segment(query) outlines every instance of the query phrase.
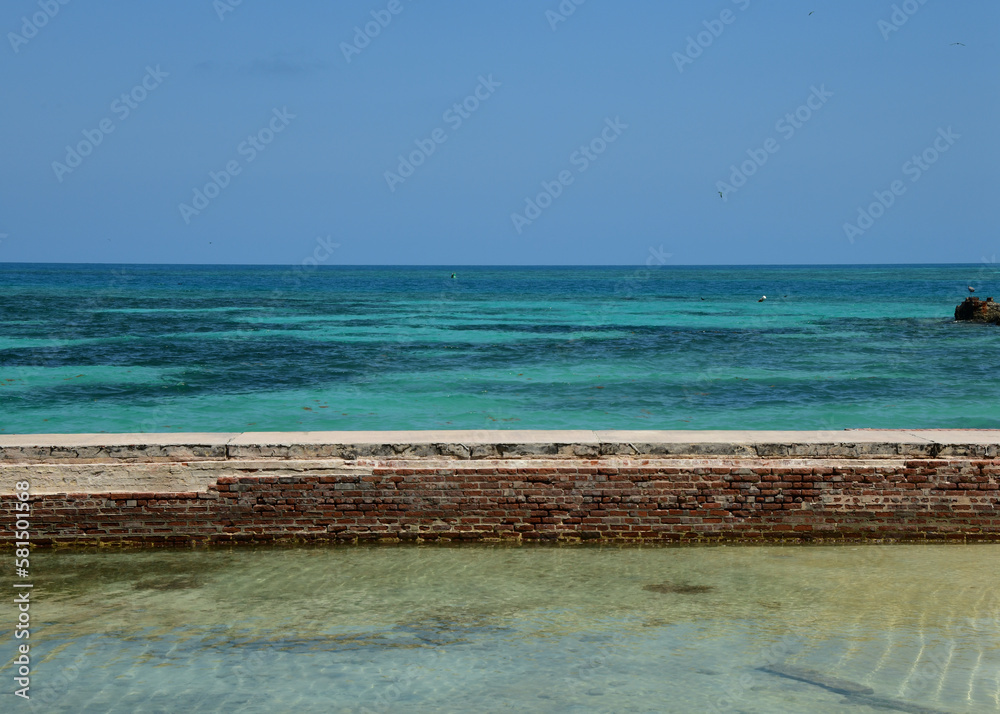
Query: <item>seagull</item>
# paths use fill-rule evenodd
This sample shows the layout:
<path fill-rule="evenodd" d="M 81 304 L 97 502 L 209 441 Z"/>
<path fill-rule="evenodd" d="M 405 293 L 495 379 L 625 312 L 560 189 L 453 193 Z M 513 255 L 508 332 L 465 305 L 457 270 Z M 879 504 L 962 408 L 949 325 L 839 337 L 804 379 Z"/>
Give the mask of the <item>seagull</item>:
<path fill-rule="evenodd" d="M 967 46 L 963 43 L 959 42 L 955 42 L 950 44 L 952 45 L 950 46 L 956 46 L 954 45 L 963 46 Z"/>
<path fill-rule="evenodd" d="M 720 198 L 724 198 L 724 196 L 722 192 L 721 191 L 717 192 L 719 193 Z"/>
<path fill-rule="evenodd" d="M 975 291 L 974 287 L 968 286 L 968 290 L 970 293 L 974 293 Z"/>
<path fill-rule="evenodd" d="M 811 11 L 809 14 L 810 17 L 813 13 L 814 14 L 815 11 Z"/>
<path fill-rule="evenodd" d="M 763 296 L 757 301 L 758 303 L 763 302 L 766 300 L 766 296 Z"/>

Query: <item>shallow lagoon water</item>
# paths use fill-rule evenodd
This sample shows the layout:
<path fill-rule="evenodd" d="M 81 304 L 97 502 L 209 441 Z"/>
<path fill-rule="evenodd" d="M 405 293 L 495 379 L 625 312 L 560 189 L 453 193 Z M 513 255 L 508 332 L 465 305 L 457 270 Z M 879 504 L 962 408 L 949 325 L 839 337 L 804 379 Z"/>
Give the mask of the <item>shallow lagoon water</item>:
<path fill-rule="evenodd" d="M 485 711 L 584 712 L 969 712 L 1000 711 L 1000 546 L 688 547 L 480 546 L 277 548 L 164 551 L 38 552 L 32 558 L 34 579 L 32 710 L 50 712 L 358 712 L 452 712 Z M 0 678 L 9 681 L 13 637 L 3 630 Z M 765 671 L 762 667 L 787 667 L 806 676 L 806 682 Z M 846 681 L 871 694 L 838 694 Z M 3 709 L 14 699 L 6 686 Z"/>

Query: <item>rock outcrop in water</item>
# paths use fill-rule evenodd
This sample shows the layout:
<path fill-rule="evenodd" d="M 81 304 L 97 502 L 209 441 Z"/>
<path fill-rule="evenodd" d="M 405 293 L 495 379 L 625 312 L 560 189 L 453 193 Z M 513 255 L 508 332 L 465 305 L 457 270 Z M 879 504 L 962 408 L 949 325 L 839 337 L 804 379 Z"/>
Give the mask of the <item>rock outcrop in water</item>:
<path fill-rule="evenodd" d="M 955 319 L 958 321 L 968 321 L 983 322 L 1000 325 L 1000 303 L 994 302 L 992 297 L 989 297 L 984 301 L 976 297 L 967 297 L 955 310 Z"/>

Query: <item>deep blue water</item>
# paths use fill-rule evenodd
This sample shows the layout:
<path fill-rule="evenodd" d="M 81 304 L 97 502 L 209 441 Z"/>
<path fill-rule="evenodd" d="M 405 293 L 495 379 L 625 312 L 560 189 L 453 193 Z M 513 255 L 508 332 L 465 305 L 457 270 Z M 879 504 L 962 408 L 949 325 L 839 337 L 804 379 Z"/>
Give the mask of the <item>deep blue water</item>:
<path fill-rule="evenodd" d="M 1000 270 L 995 264 L 942 266 L 497 268 L 485 267 L 355 267 L 67 265 L 0 264 L 0 433 L 74 432 L 410 429 L 449 428 L 835 429 L 857 427 L 906 428 L 1000 428 L 1000 385 L 995 378 L 1000 328 L 953 322 L 954 307 L 975 287 L 979 296 L 1000 295 Z"/>

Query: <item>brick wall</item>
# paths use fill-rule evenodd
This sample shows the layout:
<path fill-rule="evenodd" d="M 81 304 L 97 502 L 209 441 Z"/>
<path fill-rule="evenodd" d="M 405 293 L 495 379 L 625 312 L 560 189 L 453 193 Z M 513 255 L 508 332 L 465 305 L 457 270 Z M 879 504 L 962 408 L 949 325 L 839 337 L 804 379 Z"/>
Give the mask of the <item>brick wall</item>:
<path fill-rule="evenodd" d="M 802 541 L 883 540 L 1000 540 L 1000 458 L 901 459 L 623 458 L 528 458 L 488 460 L 433 458 L 399 459 L 228 461 L 171 464 L 221 474 L 200 491 L 150 490 L 32 494 L 31 524 L 32 544 L 165 544 L 295 541 L 424 540 L 545 540 L 701 542 L 779 540 Z M 8 546 L 13 539 L 15 496 L 0 496 L 1 541 Z M 111 471 L 132 469 L 128 462 L 101 466 Z"/>

